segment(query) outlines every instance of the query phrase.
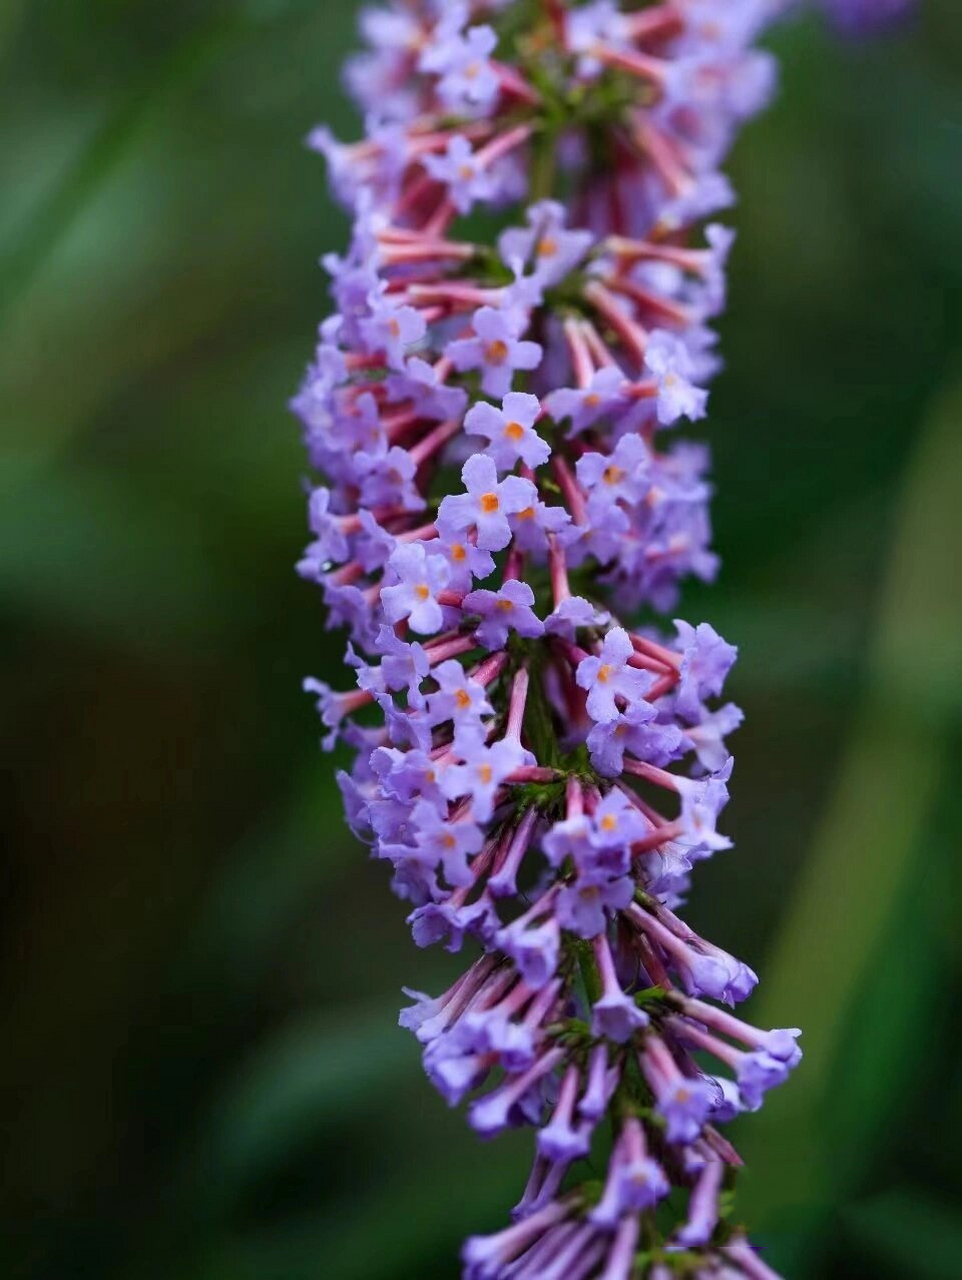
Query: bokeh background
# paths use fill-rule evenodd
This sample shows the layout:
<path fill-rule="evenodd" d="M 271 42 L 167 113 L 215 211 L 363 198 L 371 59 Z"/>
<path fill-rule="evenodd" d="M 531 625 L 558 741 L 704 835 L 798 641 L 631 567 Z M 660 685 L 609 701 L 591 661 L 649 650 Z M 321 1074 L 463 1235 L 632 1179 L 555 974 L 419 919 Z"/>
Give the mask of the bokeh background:
<path fill-rule="evenodd" d="M 403 1280 L 454 1277 L 461 1236 L 501 1222 L 525 1172 L 528 1138 L 480 1147 L 423 1081 L 414 1042 L 394 1025 L 402 982 L 436 991 L 457 962 L 414 950 L 382 872 L 346 834 L 302 675 L 339 679 L 341 638 L 324 633 L 321 600 L 291 570 L 304 538 L 300 443 L 285 410 L 326 305 L 319 253 L 343 243 L 346 224 L 327 199 L 322 166 L 300 143 L 319 118 L 349 136 L 357 127 L 338 87 L 338 64 L 354 42 L 355 5 L 344 0 L 7 0 L 0 8 L 0 419 L 3 428 L 0 530 L 5 851 L 1 887 L 0 1111 L 4 1173 L 0 1274 L 30 1280 Z M 729 367 L 713 397 L 721 584 L 685 600 L 684 616 L 710 619 L 742 649 L 733 692 L 747 710 L 727 827 L 738 847 L 698 873 L 694 922 L 762 972 L 755 1020 L 805 1027 L 805 1066 L 739 1133 L 749 1163 L 740 1204 L 772 1260 L 797 1280 L 863 1275 L 949 1280 L 961 1274 L 959 984 L 962 414 L 962 8 L 930 0 L 913 31 L 865 45 L 838 43 L 811 17 L 775 35 L 785 74 L 779 104 L 746 134 L 732 166 L 742 197 L 730 312 L 722 331 Z"/>

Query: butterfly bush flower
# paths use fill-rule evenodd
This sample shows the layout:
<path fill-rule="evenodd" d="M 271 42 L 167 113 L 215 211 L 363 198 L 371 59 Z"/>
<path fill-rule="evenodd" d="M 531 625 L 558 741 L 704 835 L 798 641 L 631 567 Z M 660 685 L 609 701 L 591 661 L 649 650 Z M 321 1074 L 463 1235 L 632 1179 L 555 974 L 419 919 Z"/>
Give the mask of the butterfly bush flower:
<path fill-rule="evenodd" d="M 326 258 L 335 305 L 294 403 L 316 484 L 307 503 L 311 539 L 297 570 L 323 590 L 331 626 L 347 626 L 353 690 L 310 679 L 329 747 L 343 741 L 355 760 L 338 778 L 350 827 L 391 870 L 416 942 L 468 953 L 462 977 L 439 998 L 414 993 L 400 1020 L 419 1040 L 429 1080 L 484 1138 L 523 1124 L 536 1129 L 531 1174 L 508 1227 L 464 1244 L 466 1280 L 627 1280 L 638 1277 L 771 1275 L 728 1217 L 740 1157 L 719 1128 L 786 1080 L 800 1057 L 796 1030 L 762 1030 L 732 1013 L 758 981 L 749 966 L 689 928 L 680 917 L 694 865 L 731 845 L 719 828 L 733 766 L 726 740 L 742 718 L 723 690 L 737 652 L 706 622 L 673 621 L 684 579 L 713 580 L 707 450 L 685 435 L 707 412 L 709 382 L 720 367 L 711 321 L 723 310 L 731 232 L 715 220 L 734 198 L 721 166 L 743 122 L 764 106 L 774 81 L 771 57 L 754 46 L 779 4 L 771 0 L 666 0 L 648 5 L 548 0 L 400 0 L 362 15 L 369 51 L 350 62 L 346 78 L 368 121 L 364 140 L 347 145 L 316 129 L 309 143 L 327 158 L 334 190 L 354 219 L 347 253 Z"/>

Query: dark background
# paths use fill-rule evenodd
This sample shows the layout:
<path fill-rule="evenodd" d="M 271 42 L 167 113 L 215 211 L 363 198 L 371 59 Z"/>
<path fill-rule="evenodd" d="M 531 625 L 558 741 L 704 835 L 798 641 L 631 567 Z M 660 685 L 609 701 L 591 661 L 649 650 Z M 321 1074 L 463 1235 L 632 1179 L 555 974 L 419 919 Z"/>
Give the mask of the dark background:
<path fill-rule="evenodd" d="M 10 0 L 0 7 L 0 375 L 3 435 L 0 561 L 6 855 L 0 888 L 0 1103 L 5 1181 L 0 1274 L 30 1280 L 403 1280 L 454 1277 L 459 1239 L 502 1222 L 520 1189 L 531 1138 L 480 1146 L 422 1079 L 414 1042 L 394 1025 L 401 982 L 437 991 L 454 962 L 414 950 L 384 875 L 347 836 L 302 675 L 341 679 L 341 639 L 324 633 L 321 600 L 291 569 L 305 536 L 298 432 L 285 411 L 327 303 L 317 256 L 344 243 L 345 223 L 326 198 L 323 167 L 299 142 L 320 118 L 348 136 L 357 128 L 337 84 L 338 63 L 353 44 L 354 5 L 337 0 L 247 0 L 243 3 Z M 742 649 L 732 688 L 747 710 L 727 827 L 738 847 L 698 873 L 693 921 L 763 975 L 748 1015 L 766 1025 L 802 1024 L 807 1057 L 795 1080 L 737 1133 L 750 1161 L 740 1205 L 774 1261 L 793 1277 L 958 1277 L 962 1243 L 957 1194 L 962 1078 L 958 1069 L 960 813 L 962 382 L 960 295 L 962 9 L 929 2 L 914 32 L 861 46 L 837 42 L 812 18 L 775 35 L 785 74 L 779 104 L 745 135 L 732 165 L 742 199 L 725 349 L 730 364 L 713 397 L 720 585 L 685 600 L 685 617 L 711 620 Z"/>

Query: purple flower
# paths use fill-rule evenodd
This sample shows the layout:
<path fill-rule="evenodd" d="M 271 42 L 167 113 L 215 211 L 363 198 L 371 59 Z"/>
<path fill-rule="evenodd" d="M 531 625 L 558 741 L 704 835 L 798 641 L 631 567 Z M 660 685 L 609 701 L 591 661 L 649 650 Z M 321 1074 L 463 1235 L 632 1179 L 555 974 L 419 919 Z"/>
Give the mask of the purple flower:
<path fill-rule="evenodd" d="M 591 232 L 566 229 L 566 215 L 563 206 L 553 201 L 545 200 L 531 206 L 526 213 L 527 229 L 509 229 L 500 235 L 499 249 L 502 259 L 508 265 L 520 263 L 531 267 L 533 278 L 542 289 L 559 284 L 584 258 L 593 243 Z"/>
<path fill-rule="evenodd" d="M 571 518 L 568 512 L 561 506 L 550 506 L 540 499 L 524 508 L 514 516 L 512 524 L 515 545 L 522 551 L 532 553 L 537 557 L 542 557 L 548 543 L 548 535 L 561 533 L 569 525 Z"/>
<path fill-rule="evenodd" d="M 491 818 L 498 789 L 506 779 L 527 761 L 527 753 L 516 740 L 505 738 L 487 747 L 475 739 L 463 751 L 463 763 L 445 767 L 441 779 L 441 789 L 450 800 L 470 796 L 472 815 L 476 821 L 485 822 Z"/>
<path fill-rule="evenodd" d="M 528 584 L 510 578 L 498 592 L 482 589 L 471 592 L 463 601 L 463 610 L 482 619 L 475 632 L 478 641 L 487 649 L 496 650 L 503 647 L 511 630 L 526 638 L 536 638 L 544 633 L 544 625 L 531 608 L 535 601 L 534 593 Z"/>
<path fill-rule="evenodd" d="M 317 540 L 313 545 L 314 556 L 321 561 L 343 562 L 349 557 L 349 544 L 344 531 L 345 521 L 330 511 L 331 491 L 325 487 L 318 487 L 312 491 L 309 503 L 309 521 L 312 532 L 316 535 Z"/>
<path fill-rule="evenodd" d="M 621 439 L 611 454 L 585 453 L 578 461 L 576 469 L 577 478 L 590 500 L 596 493 L 603 498 L 605 503 L 621 500 L 630 503 L 637 502 L 648 493 L 650 487 L 648 450 L 642 439 L 636 435 L 627 435 Z"/>
<path fill-rule="evenodd" d="M 761 1049 L 743 1056 L 737 1068 L 737 1078 L 742 1104 L 747 1110 L 756 1110 L 761 1106 L 764 1094 L 770 1089 L 784 1083 L 791 1071 L 789 1064 L 776 1058 Z"/>
<path fill-rule="evenodd" d="M 411 401 L 414 409 L 421 416 L 439 421 L 463 416 L 467 401 L 467 394 L 463 388 L 446 385 L 440 381 L 437 367 L 418 357 L 409 357 L 404 367 L 404 372 L 390 375 L 386 383 L 393 401 Z"/>
<path fill-rule="evenodd" d="M 460 495 L 449 495 L 442 500 L 438 515 L 438 526 L 444 536 L 455 535 L 472 528 L 477 531 L 477 545 L 484 551 L 500 551 L 511 541 L 511 527 L 507 518 L 537 503 L 537 492 L 531 482 L 518 477 L 509 476 L 499 481 L 494 461 L 481 454 L 475 454 L 465 463 L 461 474 L 467 493 Z"/>
<path fill-rule="evenodd" d="M 603 932 L 607 924 L 607 913 L 622 910 L 631 902 L 634 892 L 634 883 L 627 875 L 610 880 L 600 880 L 593 876 L 586 879 L 580 877 L 572 883 L 564 887 L 558 897 L 557 908 L 557 918 L 562 927 L 585 939 L 594 938 Z"/>
<path fill-rule="evenodd" d="M 682 777 L 675 778 L 675 785 L 681 797 L 681 821 L 687 838 L 694 847 L 703 847 L 711 852 L 731 848 L 731 842 L 716 831 L 717 817 L 729 800 L 727 782 L 731 772 L 732 762 L 730 758 L 726 765 L 716 773 L 704 779 L 694 780 Z"/>
<path fill-rule="evenodd" d="M 672 425 L 682 416 L 696 421 L 706 415 L 707 392 L 698 388 L 690 381 L 693 371 L 692 359 L 684 343 L 668 332 L 659 330 L 649 334 L 645 355 L 646 370 L 654 377 L 657 387 L 657 411 L 659 423 L 666 426 Z"/>
<path fill-rule="evenodd" d="M 438 784 L 438 770 L 426 752 L 416 749 L 403 752 L 393 748 L 380 747 L 373 752 L 370 759 L 370 765 L 385 792 L 406 804 L 410 804 L 420 797 L 432 803 L 439 812 L 446 811 L 446 800 Z"/>
<path fill-rule="evenodd" d="M 470 540 L 467 530 L 462 530 L 452 533 L 448 528 L 438 541 L 438 552 L 448 561 L 450 572 L 450 585 L 451 590 L 469 592 L 475 580 L 484 580 L 494 572 L 495 562 L 489 551 L 483 550 Z"/>
<path fill-rule="evenodd" d="M 356 455 L 356 464 L 362 502 L 368 507 L 399 506 L 406 510 L 415 511 L 423 509 L 425 503 L 415 484 L 417 465 L 406 450 L 396 446 L 383 454 L 371 454 L 363 451 Z"/>
<path fill-rule="evenodd" d="M 443 557 L 428 553 L 422 544 L 399 545 L 388 562 L 388 569 L 396 580 L 395 584 L 382 589 L 381 599 L 388 622 L 395 623 L 407 618 L 413 630 L 422 634 L 433 634 L 441 629 L 443 622 L 443 610 L 437 600 L 437 594 L 446 587 L 450 576 L 449 565 Z"/>
<path fill-rule="evenodd" d="M 587 1155 L 590 1145 L 591 1130 L 582 1124 L 575 1124 L 574 1109 L 580 1085 L 580 1073 L 576 1067 L 569 1067 L 564 1077 L 556 1106 L 550 1120 L 539 1132 L 537 1142 L 539 1153 L 548 1160 L 570 1164 L 573 1160 Z"/>
<path fill-rule="evenodd" d="M 527 918 L 523 917 L 501 930 L 496 937 L 496 945 L 513 960 L 526 983 L 535 990 L 539 990 L 547 985 L 556 972 L 560 951 L 561 940 L 559 923 L 552 914 L 539 924 L 530 926 Z"/>
<path fill-rule="evenodd" d="M 681 676 L 677 694 L 677 704 L 680 712 L 694 720 L 699 719 L 702 701 L 707 697 L 720 695 L 729 672 L 737 657 L 737 649 L 723 640 L 709 623 L 701 623 L 696 628 L 682 620 L 675 620 L 682 657 Z"/>
<path fill-rule="evenodd" d="M 712 1092 L 708 1081 L 681 1077 L 657 1094 L 657 1110 L 665 1121 L 667 1138 L 670 1143 L 685 1143 L 694 1141 L 708 1117 L 712 1104 Z"/>
<path fill-rule="evenodd" d="M 687 728 L 685 732 L 685 739 L 694 747 L 699 763 L 707 772 L 716 772 L 722 768 L 730 755 L 725 743 L 726 736 L 740 726 L 744 718 L 742 711 L 735 704 L 729 703 L 713 712 L 705 712 L 698 724 Z"/>
<path fill-rule="evenodd" d="M 586 79 L 596 78 L 603 69 L 604 65 L 595 54 L 599 45 L 621 48 L 630 48 L 630 38 L 627 20 L 612 0 L 593 0 L 593 2 L 573 10 L 568 18 L 567 43 L 571 52 L 578 55 L 577 67 L 579 76 Z"/>
<path fill-rule="evenodd" d="M 432 726 L 451 720 L 456 729 L 460 726 L 473 726 L 494 713 L 483 686 L 469 676 L 459 662 L 450 660 L 437 665 L 432 674 L 438 686 L 437 692 L 429 696 L 428 703 Z"/>
<path fill-rule="evenodd" d="M 538 436 L 533 427 L 540 414 L 540 403 L 536 397 L 522 393 L 512 392 L 505 396 L 501 411 L 486 402 L 476 403 L 466 416 L 464 426 L 468 434 L 485 436 L 490 441 L 485 451 L 500 471 L 511 470 L 519 459 L 532 469 L 548 461 L 551 451 L 547 443 Z"/>
<path fill-rule="evenodd" d="M 639 810 L 619 789 L 613 789 L 605 795 L 593 813 L 589 842 L 592 852 L 590 857 L 576 855 L 576 862 L 582 874 L 601 873 L 628 874 L 631 846 L 649 833 L 648 823 Z"/>
<path fill-rule="evenodd" d="M 447 186 L 449 198 L 456 209 L 463 214 L 468 213 L 475 202 L 491 199 L 495 192 L 496 187 L 491 175 L 484 163 L 477 158 L 468 139 L 456 134 L 449 141 L 443 155 L 426 155 L 423 162 L 425 169 L 430 176 Z"/>
<path fill-rule="evenodd" d="M 602 935 L 595 939 L 594 949 L 602 984 L 602 995 L 593 1003 L 591 1028 L 594 1034 L 621 1044 L 626 1042 L 639 1030 L 647 1026 L 650 1020 L 630 996 L 626 995 L 618 978 L 613 958 L 607 940 Z"/>
<path fill-rule="evenodd" d="M 545 409 L 559 422 L 570 419 L 569 436 L 575 436 L 586 430 L 603 417 L 617 415 L 625 409 L 627 402 L 624 397 L 625 378 L 621 370 L 612 366 L 606 366 L 593 374 L 589 383 L 584 388 L 561 388 L 550 393 L 545 399 Z"/>
<path fill-rule="evenodd" d="M 619 716 L 618 698 L 629 705 L 642 698 L 652 683 L 648 675 L 627 665 L 634 652 L 630 638 L 622 628 L 614 628 L 606 635 L 599 656 L 589 656 L 582 660 L 577 669 L 577 684 L 588 692 L 587 705 L 588 714 L 597 722 L 615 721 Z"/>
<path fill-rule="evenodd" d="M 719 1198 L 726 1165 L 719 1159 L 707 1161 L 698 1179 L 689 1201 L 688 1219 L 677 1234 L 678 1244 L 688 1249 L 699 1248 L 707 1244 L 717 1224 L 720 1215 Z"/>
<path fill-rule="evenodd" d="M 402 641 L 390 627 L 384 626 L 378 630 L 377 647 L 381 655 L 380 676 L 386 689 L 397 692 L 405 691 L 410 706 L 424 707 L 424 700 L 420 692 L 421 682 L 430 670 L 430 664 L 426 651 L 419 643 Z"/>
<path fill-rule="evenodd" d="M 481 386 L 485 394 L 497 398 L 505 397 L 511 389 L 515 372 L 519 370 L 529 371 L 537 368 L 542 359 L 543 349 L 538 343 L 519 339 L 525 323 L 518 313 L 486 306 L 477 311 L 472 322 L 474 337 L 449 342 L 445 352 L 459 371 L 479 370 L 481 374 Z"/>
<path fill-rule="evenodd" d="M 441 815 L 433 805 L 420 800 L 412 813 L 411 822 L 415 832 L 416 850 L 411 856 L 431 867 L 440 866 L 447 881 L 452 885 L 464 885 L 472 883 L 467 860 L 482 848 L 483 834 L 475 822 L 469 819 L 450 822 L 446 814 Z"/>
<path fill-rule="evenodd" d="M 680 753 L 684 738 L 682 731 L 675 723 L 663 724 L 657 721 L 658 712 L 656 707 L 644 701 L 630 703 L 616 719 L 596 724 L 588 734 L 587 743 L 593 766 L 602 776 L 613 778 L 620 776 L 624 767 L 624 757 L 626 750 L 638 759 L 660 767 L 670 762 Z"/>
<path fill-rule="evenodd" d="M 483 1136 L 491 1136 L 507 1127 L 516 1108 L 522 1105 L 526 1095 L 537 1087 L 540 1083 L 558 1064 L 564 1056 L 561 1049 L 551 1049 L 544 1053 L 523 1073 L 510 1079 L 497 1090 L 474 1102 L 469 1109 L 469 1122 L 476 1131 Z"/>
<path fill-rule="evenodd" d="M 371 309 L 371 315 L 360 322 L 360 332 L 370 353 L 382 353 L 390 367 L 400 370 L 404 368 L 406 349 L 423 338 L 427 329 L 423 316 L 409 306 L 397 306 L 383 299 L 378 299 Z"/>
<path fill-rule="evenodd" d="M 546 632 L 574 641 L 578 628 L 605 627 L 610 620 L 610 615 L 599 609 L 589 601 L 581 597 L 573 596 L 561 601 L 545 621 Z"/>
<path fill-rule="evenodd" d="M 586 1120 L 596 1122 L 603 1117 L 620 1080 L 620 1067 L 609 1067 L 607 1046 L 601 1043 L 591 1050 L 588 1061 L 588 1077 L 584 1092 L 578 1104 L 578 1114 Z"/>
<path fill-rule="evenodd" d="M 475 108 L 486 109 L 492 105 L 499 92 L 500 84 L 489 57 L 497 45 L 497 34 L 489 26 L 474 26 L 463 35 L 454 33 L 425 50 L 420 63 L 422 69 L 439 74 L 438 93 L 444 105 L 452 111 Z"/>
<path fill-rule="evenodd" d="M 567 858 L 571 857 L 577 866 L 592 857 L 591 835 L 591 821 L 582 812 L 562 820 L 555 822 L 542 840 L 542 849 L 552 866 L 559 869 Z"/>
<path fill-rule="evenodd" d="M 651 1208 L 668 1194 L 670 1187 L 661 1167 L 647 1155 L 642 1126 L 636 1118 L 626 1122 L 619 1141 L 613 1151 L 602 1198 L 590 1213 L 591 1221 L 602 1227 L 613 1228 L 627 1215 Z"/>

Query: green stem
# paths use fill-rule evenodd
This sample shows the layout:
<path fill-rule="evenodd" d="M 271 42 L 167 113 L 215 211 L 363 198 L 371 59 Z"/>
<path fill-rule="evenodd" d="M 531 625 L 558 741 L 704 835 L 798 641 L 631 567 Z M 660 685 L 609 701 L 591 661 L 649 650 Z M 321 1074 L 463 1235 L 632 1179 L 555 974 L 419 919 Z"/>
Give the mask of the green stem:
<path fill-rule="evenodd" d="M 557 137 L 555 131 L 545 127 L 536 137 L 533 146 L 532 170 L 530 184 L 531 200 L 536 201 L 549 198 L 554 192 L 557 152 Z"/>

